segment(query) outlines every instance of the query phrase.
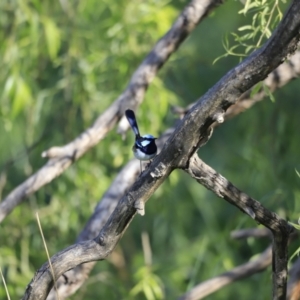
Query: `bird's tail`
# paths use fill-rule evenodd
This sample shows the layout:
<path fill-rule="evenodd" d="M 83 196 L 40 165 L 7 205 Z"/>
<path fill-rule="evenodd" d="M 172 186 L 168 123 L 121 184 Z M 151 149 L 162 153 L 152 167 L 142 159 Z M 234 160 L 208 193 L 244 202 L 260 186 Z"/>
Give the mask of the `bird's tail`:
<path fill-rule="evenodd" d="M 126 117 L 129 123 L 137 138 L 141 137 L 140 136 L 140 135 L 135 115 L 133 111 L 129 109 L 128 108 L 125 112 Z"/>

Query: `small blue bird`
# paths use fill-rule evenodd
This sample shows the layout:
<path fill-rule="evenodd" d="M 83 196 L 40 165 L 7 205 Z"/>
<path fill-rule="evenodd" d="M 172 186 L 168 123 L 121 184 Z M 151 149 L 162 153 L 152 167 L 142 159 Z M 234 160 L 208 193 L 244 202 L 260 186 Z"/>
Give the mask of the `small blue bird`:
<path fill-rule="evenodd" d="M 134 155 L 139 161 L 140 159 L 140 163 L 141 165 L 141 161 L 146 161 L 152 159 L 157 153 L 157 147 L 155 143 L 156 138 L 151 135 L 148 134 L 143 136 L 140 135 L 135 115 L 133 111 L 129 109 L 128 108 L 125 112 L 126 117 L 135 135 L 135 143 L 133 147 L 132 148 Z"/>

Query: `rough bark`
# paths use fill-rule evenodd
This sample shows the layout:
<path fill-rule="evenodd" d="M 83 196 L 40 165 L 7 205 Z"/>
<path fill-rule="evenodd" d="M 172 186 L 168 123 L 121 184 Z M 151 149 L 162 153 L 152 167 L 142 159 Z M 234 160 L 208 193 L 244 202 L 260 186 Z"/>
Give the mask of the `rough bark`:
<path fill-rule="evenodd" d="M 260 49 L 256 51 L 236 67 L 229 72 L 211 89 L 201 98 L 178 125 L 176 129 L 164 146 L 161 152 L 154 160 L 151 165 L 133 185 L 130 189 L 122 198 L 103 228 L 94 240 L 90 240 L 73 245 L 52 257 L 51 261 L 54 271 L 54 278 L 58 278 L 63 273 L 79 264 L 103 259 L 107 257 L 122 236 L 136 212 L 136 202 L 145 203 L 149 198 L 175 168 L 180 168 L 190 171 L 191 163 L 195 163 L 195 153 L 199 147 L 210 134 L 210 127 L 214 121 L 221 121 L 227 108 L 236 103 L 241 95 L 257 83 L 262 80 L 282 62 L 287 56 L 295 51 L 300 36 L 300 1 L 294 1 L 275 32 L 265 45 Z M 256 220 L 266 225 L 273 233 L 273 261 L 274 273 L 273 280 L 274 290 L 273 299 L 285 299 L 287 266 L 286 267 L 287 251 L 287 239 L 290 229 L 289 225 L 275 214 L 266 209 L 256 201 L 239 191 L 232 185 L 228 184 L 222 192 L 216 191 L 218 195 L 236 206 Z M 54 282 L 47 262 L 37 273 L 28 287 L 23 299 L 45 299 Z M 239 199 L 239 205 L 228 196 L 233 195 Z M 225 178 L 220 178 L 220 184 L 228 182 Z"/>

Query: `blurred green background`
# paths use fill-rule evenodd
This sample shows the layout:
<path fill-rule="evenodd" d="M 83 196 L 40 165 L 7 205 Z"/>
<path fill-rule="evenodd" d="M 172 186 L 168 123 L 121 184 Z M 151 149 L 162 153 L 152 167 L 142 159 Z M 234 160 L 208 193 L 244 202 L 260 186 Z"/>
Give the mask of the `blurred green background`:
<path fill-rule="evenodd" d="M 45 163 L 40 154 L 51 146 L 67 144 L 86 128 L 114 101 L 127 85 L 131 75 L 156 42 L 168 29 L 187 1 L 140 0 L 98 1 L 0 0 L 0 195 L 1 199 Z M 182 172 L 176 170 L 148 202 L 145 216 L 135 218 L 114 253 L 125 263 L 117 264 L 114 258 L 98 263 L 84 286 L 69 299 L 174 299 L 198 283 L 231 269 L 264 250 L 269 241 L 249 239 L 241 242 L 230 239 L 230 231 L 259 225 L 235 208 L 194 182 Z M 35 211 L 39 212 L 47 244 L 51 255 L 72 244 L 90 216 L 95 206 L 118 172 L 132 156 L 131 149 L 133 138 L 130 132 L 124 142 L 113 130 L 104 140 L 59 177 L 36 193 L 14 210 L 0 226 L 0 263 L 12 300 L 20 297 L 37 269 L 47 260 L 35 217 Z M 283 217 L 293 221 L 298 221 L 300 209 L 300 181 L 294 169 L 300 170 L 299 139 L 299 103 L 300 85 L 296 80 L 274 94 L 276 101 L 265 100 L 216 129 L 210 142 L 198 152 L 200 157 L 238 187 Z M 250 22 L 252 18 L 237 13 L 244 7 L 240 1 L 227 1 L 200 25 L 169 60 L 147 91 L 145 100 L 137 112 L 141 132 L 150 132 L 157 137 L 175 122 L 170 110 L 171 105 L 185 106 L 196 100 L 229 70 L 239 62 L 239 58 L 230 56 L 212 64 L 215 59 L 224 53 L 223 43 L 225 35 Z M 206 299 L 253 299 L 254 290 L 256 299 L 269 299 L 271 294 L 271 269 L 229 286 Z M 149 236 L 153 264 L 151 268 L 145 266 L 141 237 L 143 232 Z M 0 298 L 5 299 L 5 292 L 1 281 Z M 291 254 L 297 247 L 296 242 L 291 248 Z"/>

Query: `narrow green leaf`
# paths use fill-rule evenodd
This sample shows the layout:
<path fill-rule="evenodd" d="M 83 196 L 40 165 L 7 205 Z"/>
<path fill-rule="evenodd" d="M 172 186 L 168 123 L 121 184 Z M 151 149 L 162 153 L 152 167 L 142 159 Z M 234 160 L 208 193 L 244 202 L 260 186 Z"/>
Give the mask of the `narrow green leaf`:
<path fill-rule="evenodd" d="M 59 29 L 55 23 L 49 18 L 43 18 L 43 22 L 47 46 L 50 58 L 53 60 L 57 57 L 57 54 L 60 48 L 61 42 L 61 34 Z"/>
<path fill-rule="evenodd" d="M 250 94 L 250 98 L 251 98 L 255 95 L 261 90 L 263 84 L 264 83 L 260 82 L 259 83 L 255 85 L 252 89 Z"/>
<path fill-rule="evenodd" d="M 263 83 L 263 88 L 265 93 L 270 99 L 272 102 L 275 102 L 275 98 L 271 91 L 270 91 L 269 87 L 268 87 L 264 84 Z"/>
<path fill-rule="evenodd" d="M 16 85 L 16 89 L 12 105 L 12 113 L 13 117 L 17 116 L 26 106 L 32 102 L 32 96 L 30 88 L 24 80 L 20 77 L 17 80 Z"/>
<path fill-rule="evenodd" d="M 246 25 L 241 27 L 240 28 L 239 26 L 238 31 L 251 30 L 252 30 L 253 27 L 250 25 Z"/>

